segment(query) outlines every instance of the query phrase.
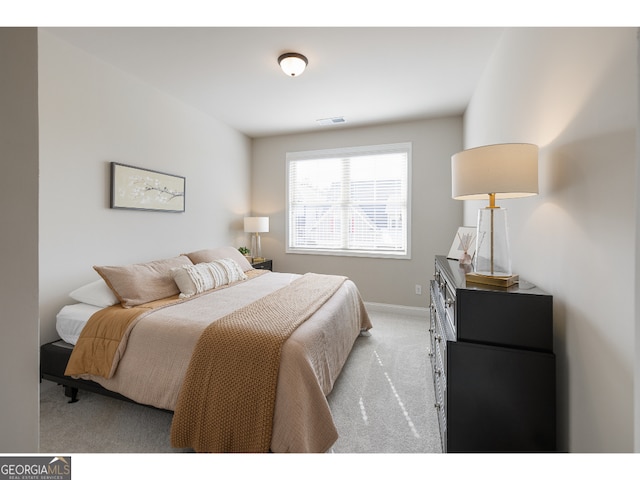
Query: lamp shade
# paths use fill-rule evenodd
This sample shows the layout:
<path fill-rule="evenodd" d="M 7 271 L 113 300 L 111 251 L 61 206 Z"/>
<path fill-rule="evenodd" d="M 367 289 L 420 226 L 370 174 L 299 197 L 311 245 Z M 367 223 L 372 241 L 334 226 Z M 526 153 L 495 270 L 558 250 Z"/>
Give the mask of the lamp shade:
<path fill-rule="evenodd" d="M 482 146 L 462 151 L 452 156 L 452 198 L 462 200 L 489 199 L 489 206 L 479 210 L 476 234 L 476 250 L 474 260 L 474 271 L 480 276 L 475 279 L 486 277 L 502 277 L 507 282 L 516 281 L 512 274 L 506 210 L 495 205 L 495 199 L 524 197 L 538 194 L 538 149 L 536 145 L 521 143 Z"/>
<path fill-rule="evenodd" d="M 247 233 L 260 233 L 269 231 L 269 217 L 244 217 L 244 231 Z"/>
<path fill-rule="evenodd" d="M 462 200 L 486 199 L 491 194 L 495 194 L 495 198 L 513 198 L 530 196 L 538 194 L 538 146 L 531 144 L 519 143 L 482 146 L 462 151 L 452 156 L 452 198 Z"/>

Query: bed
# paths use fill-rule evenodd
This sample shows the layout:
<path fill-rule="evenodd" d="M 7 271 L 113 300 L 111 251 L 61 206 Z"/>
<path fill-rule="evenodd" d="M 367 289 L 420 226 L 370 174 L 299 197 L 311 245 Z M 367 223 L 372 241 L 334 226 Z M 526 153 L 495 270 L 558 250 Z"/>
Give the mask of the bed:
<path fill-rule="evenodd" d="M 343 277 L 310 274 L 302 275 L 254 270 L 233 247 L 222 247 L 180 256 L 170 260 L 124 267 L 94 267 L 103 278 L 72 297 L 83 301 L 63 307 L 57 317 L 57 328 L 62 340 L 41 347 L 42 376 L 63 384 L 74 401 L 76 388 L 90 390 L 158 408 L 175 412 L 171 435 L 175 447 L 190 447 L 197 451 L 325 452 L 337 440 L 338 434 L 326 399 L 343 367 L 358 335 L 372 327 L 357 288 L 353 282 Z M 277 362 L 271 395 L 270 351 L 263 350 L 256 330 L 269 329 L 267 336 L 277 338 L 273 363 Z M 282 317 L 296 317 L 295 321 L 286 320 L 285 333 L 272 334 L 273 327 L 264 327 L 271 316 L 283 324 Z M 242 442 L 237 440 L 245 431 L 260 429 L 261 441 Z M 192 274 L 211 266 L 235 271 L 202 275 Z M 229 428 L 233 429 L 228 439 L 200 440 Z M 115 314 L 131 318 L 116 329 Z M 266 411 L 258 414 L 245 412 L 265 403 Z M 237 340 L 221 336 L 232 329 Z M 268 428 L 259 427 L 266 417 L 269 424 Z M 243 389 L 242 399 L 233 391 Z"/>

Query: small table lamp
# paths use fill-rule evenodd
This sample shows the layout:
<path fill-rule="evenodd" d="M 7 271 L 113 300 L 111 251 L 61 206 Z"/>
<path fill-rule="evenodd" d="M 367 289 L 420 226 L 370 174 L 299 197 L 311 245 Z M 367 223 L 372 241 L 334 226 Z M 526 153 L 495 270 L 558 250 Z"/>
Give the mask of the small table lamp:
<path fill-rule="evenodd" d="M 260 237 L 259 233 L 265 232 L 269 232 L 269 217 L 244 217 L 244 231 L 247 233 L 252 233 L 251 246 L 251 253 L 255 261 L 260 261 L 264 260 L 262 256 Z"/>
<path fill-rule="evenodd" d="M 512 274 L 508 235 L 506 210 L 495 204 L 496 199 L 525 197 L 538 194 L 538 146 L 530 144 L 498 144 L 474 148 L 460 152 L 452 156 L 452 198 L 462 200 L 489 199 L 489 205 L 479 210 L 478 217 L 474 266 L 475 275 L 467 279 L 479 283 L 485 283 L 508 286 L 517 281 L 517 276 Z"/>

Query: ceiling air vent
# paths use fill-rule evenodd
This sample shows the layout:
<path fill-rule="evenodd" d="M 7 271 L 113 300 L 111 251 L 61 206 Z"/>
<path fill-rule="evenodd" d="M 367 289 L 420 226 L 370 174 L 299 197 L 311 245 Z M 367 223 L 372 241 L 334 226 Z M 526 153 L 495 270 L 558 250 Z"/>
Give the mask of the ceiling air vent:
<path fill-rule="evenodd" d="M 342 117 L 334 117 L 332 118 L 318 119 L 317 122 L 320 125 L 335 125 L 342 124 L 346 123 L 346 120 Z"/>

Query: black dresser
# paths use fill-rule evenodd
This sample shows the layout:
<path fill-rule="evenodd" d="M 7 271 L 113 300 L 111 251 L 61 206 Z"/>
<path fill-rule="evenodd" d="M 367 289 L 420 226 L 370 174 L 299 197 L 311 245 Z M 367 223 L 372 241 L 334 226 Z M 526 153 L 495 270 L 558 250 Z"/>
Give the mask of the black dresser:
<path fill-rule="evenodd" d="M 555 358 L 553 347 L 552 297 L 533 285 L 523 281 L 511 287 L 505 288 L 465 283 L 465 269 L 456 261 L 438 255 L 435 260 L 435 272 L 430 287 L 430 355 L 443 452 L 552 452 L 556 450 L 556 425 Z"/>

